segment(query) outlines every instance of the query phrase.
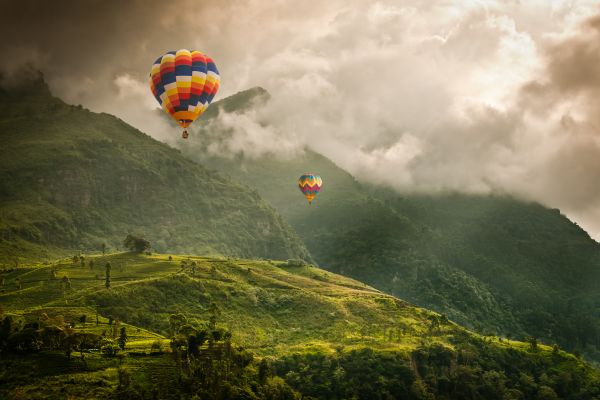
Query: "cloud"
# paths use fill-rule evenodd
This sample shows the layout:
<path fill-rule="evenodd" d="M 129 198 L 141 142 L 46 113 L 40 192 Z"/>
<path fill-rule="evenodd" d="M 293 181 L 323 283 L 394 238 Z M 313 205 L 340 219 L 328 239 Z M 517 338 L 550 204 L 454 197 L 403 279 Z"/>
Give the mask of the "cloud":
<path fill-rule="evenodd" d="M 93 1 L 81 2 L 60 0 L 51 3 L 25 0 L 0 6 L 2 37 L 11 37 L 11 47 L 2 46 L 3 54 L 21 54 L 4 58 L 0 68 L 6 71 L 8 64 L 27 61 L 41 68 L 55 93 L 70 102 L 116 115 L 160 139 L 168 141 L 178 139 L 180 130 L 165 123 L 146 88 L 148 69 L 154 59 L 165 51 L 184 47 L 201 49 L 215 58 L 222 76 L 222 86 L 217 99 L 253 86 L 264 86 L 273 97 L 266 105 L 241 114 L 221 114 L 212 128 L 227 132 L 227 136 L 211 138 L 208 149 L 215 154 L 257 157 L 277 151 L 291 152 L 306 145 L 327 156 L 359 178 L 406 191 L 433 192 L 451 190 L 473 193 L 507 193 L 560 208 L 600 238 L 600 190 L 596 190 L 600 175 L 600 147 L 598 143 L 600 68 L 600 10 L 596 1 L 476 1 L 358 0 L 351 4 L 341 0 L 296 2 L 285 0 L 270 2 L 254 0 L 146 2 Z"/>
<path fill-rule="evenodd" d="M 303 151 L 303 144 L 295 141 L 293 137 L 287 137 L 275 127 L 260 121 L 260 109 L 251 109 L 243 113 L 235 113 L 220 112 L 219 115 L 194 133 L 190 139 L 191 144 L 199 140 L 199 144 L 204 147 L 204 152 L 208 155 L 229 158 L 236 156 L 242 156 L 255 159 L 265 156 L 276 156 L 281 158 L 292 157 Z"/>
<path fill-rule="evenodd" d="M 16 85 L 23 81 L 35 79 L 39 74 L 40 70 L 39 66 L 43 63 L 46 57 L 39 49 L 34 47 L 30 48 L 19 46 L 7 46 L 4 53 L 10 56 L 0 58 L 0 86 L 9 87 Z"/>

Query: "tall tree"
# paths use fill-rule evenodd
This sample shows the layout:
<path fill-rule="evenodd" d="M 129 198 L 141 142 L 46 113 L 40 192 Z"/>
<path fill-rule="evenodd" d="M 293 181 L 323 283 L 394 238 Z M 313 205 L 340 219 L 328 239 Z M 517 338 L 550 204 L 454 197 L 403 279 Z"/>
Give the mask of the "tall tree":
<path fill-rule="evenodd" d="M 125 346 L 128 339 L 126 331 L 126 327 L 121 327 L 118 342 L 119 346 L 123 351 L 125 348 Z"/>
<path fill-rule="evenodd" d="M 135 251 L 136 252 L 141 253 L 150 248 L 151 246 L 149 241 L 142 237 L 140 237 L 129 234 L 125 239 L 123 243 L 125 247 L 131 251 Z"/>
<path fill-rule="evenodd" d="M 115 338 L 116 338 L 117 334 L 118 334 L 120 325 L 120 321 L 117 319 L 116 319 L 113 324 L 112 331 L 112 337 Z"/>
<path fill-rule="evenodd" d="M 213 302 L 210 306 L 209 311 L 210 316 L 209 319 L 209 328 L 212 330 L 216 329 L 216 327 L 217 321 L 221 314 L 221 312 L 217 304 Z"/>
<path fill-rule="evenodd" d="M 69 278 L 67 277 L 69 276 L 64 275 L 61 281 L 61 283 L 63 295 L 64 296 L 68 290 L 69 291 L 71 288 L 71 283 Z"/>
<path fill-rule="evenodd" d="M 110 263 L 108 261 L 105 266 L 105 287 L 108 289 L 110 289 L 111 281 L 111 269 L 112 267 Z"/>

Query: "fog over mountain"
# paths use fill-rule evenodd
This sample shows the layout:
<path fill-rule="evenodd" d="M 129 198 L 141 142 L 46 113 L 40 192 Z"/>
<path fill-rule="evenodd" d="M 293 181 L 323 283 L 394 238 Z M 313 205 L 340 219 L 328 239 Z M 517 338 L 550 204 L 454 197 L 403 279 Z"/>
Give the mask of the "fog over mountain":
<path fill-rule="evenodd" d="M 222 75 L 222 86 L 217 99 L 254 86 L 264 87 L 271 95 L 271 102 L 242 114 L 222 114 L 217 123 L 234 131 L 234 138 L 213 151 L 256 157 L 273 153 L 283 157 L 308 147 L 325 155 L 359 178 L 406 191 L 438 192 L 450 190 L 473 193 L 507 193 L 561 209 L 596 237 L 600 237 L 600 139 L 600 7 L 596 1 L 429 1 L 387 1 L 269 2 L 257 1 L 86 1 L 43 2 L 28 0 L 0 4 L 0 31 L 5 39 L 1 45 L 2 85 L 11 85 L 24 76 L 24 64 L 43 71 L 55 94 L 72 103 L 79 103 L 95 111 L 109 112 L 164 141 L 178 140 L 180 133 L 163 119 L 146 84 L 151 61 L 168 50 L 187 47 L 201 50 L 214 57 Z"/>

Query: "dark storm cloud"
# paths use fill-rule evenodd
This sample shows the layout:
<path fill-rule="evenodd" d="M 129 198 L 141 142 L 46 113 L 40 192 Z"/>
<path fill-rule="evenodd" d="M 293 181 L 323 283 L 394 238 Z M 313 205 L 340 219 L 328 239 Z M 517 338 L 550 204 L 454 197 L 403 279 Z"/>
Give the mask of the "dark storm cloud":
<path fill-rule="evenodd" d="M 203 41 L 204 30 L 213 28 L 201 22 L 211 11 L 213 5 L 198 10 L 191 1 L 132 1 L 98 0 L 69 1 L 65 0 L 47 1 L 24 0 L 0 3 L 0 33 L 4 39 L 0 46 L 3 56 L 0 62 L 6 81 L 17 79 L 19 71 L 23 65 L 31 65 L 42 70 L 53 91 L 68 102 L 84 104 L 94 110 L 116 113 L 120 110 L 120 116 L 144 129 L 155 125 L 145 123 L 144 109 L 155 106 L 154 100 L 140 96 L 142 90 L 147 90 L 146 83 L 150 65 L 160 55 L 172 49 L 199 46 L 209 52 L 218 47 L 207 40 Z M 188 20 L 190 9 L 194 10 L 195 21 Z"/>
<path fill-rule="evenodd" d="M 134 69 L 140 63 L 147 62 L 142 50 L 148 38 L 147 34 L 152 16 L 163 11 L 158 6 L 167 2 L 139 2 L 90 0 L 86 1 L 40 1 L 27 0 L 23 1 L 4 2 L 0 9 L 3 21 L 0 30 L 4 38 L 12 38 L 8 41 L 4 41 L 4 47 L 10 49 L 31 49 L 44 57 L 44 68 L 47 72 L 73 76 L 94 75 L 105 70 Z M 140 46 L 129 46 L 137 42 Z M 151 8 L 145 4 L 155 4 Z"/>

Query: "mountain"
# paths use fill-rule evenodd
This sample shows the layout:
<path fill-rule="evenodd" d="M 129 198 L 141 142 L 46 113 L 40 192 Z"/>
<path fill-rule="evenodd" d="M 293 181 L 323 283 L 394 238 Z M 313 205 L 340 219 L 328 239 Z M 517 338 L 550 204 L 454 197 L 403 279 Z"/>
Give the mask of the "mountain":
<path fill-rule="evenodd" d="M 355 278 L 386 292 L 447 315 L 453 320 L 481 332 L 523 339 L 533 335 L 548 343 L 557 343 L 572 351 L 582 352 L 590 359 L 600 362 L 600 246 L 584 231 L 557 210 L 503 196 L 478 196 L 453 193 L 434 195 L 399 194 L 391 190 L 365 186 L 326 158 L 309 150 L 294 158 L 280 159 L 276 154 L 254 159 L 241 155 L 231 158 L 212 155 L 207 150 L 211 139 L 221 135 L 206 131 L 215 127 L 208 118 L 193 134 L 190 144 L 183 152 L 187 157 L 216 167 L 238 180 L 259 189 L 262 196 L 280 212 L 301 237 L 314 258 L 323 268 Z M 295 188 L 297 176 L 306 171 L 321 174 L 325 185 L 311 207 Z M 242 92 L 243 97 L 226 99 L 227 103 L 240 105 L 240 111 L 228 107 L 229 112 L 242 112 L 249 107 L 258 106 L 266 97 L 262 95 L 250 101 L 252 91 Z M 214 118 L 222 111 L 216 102 Z"/>
<path fill-rule="evenodd" d="M 293 258 L 309 259 L 308 253 L 295 234 L 276 212 L 261 199 L 258 193 L 223 176 L 183 157 L 179 151 L 153 139 L 111 115 L 94 113 L 80 107 L 69 105 L 52 96 L 43 79 L 39 78 L 10 89 L 0 89 L 0 260 L 12 263 L 25 259 L 40 259 L 81 250 L 99 250 L 104 242 L 110 248 L 119 248 L 127 233 L 144 235 L 157 251 L 202 254 L 217 254 L 284 259 Z"/>
<path fill-rule="evenodd" d="M 390 398 L 417 399 L 590 399 L 600 394 L 600 372 L 571 354 L 531 341 L 527 343 L 477 335 L 447 320 L 444 316 L 419 308 L 359 282 L 297 261 L 276 261 L 152 254 L 119 253 L 102 256 L 85 256 L 83 263 L 65 259 L 43 265 L 25 265 L 2 273 L 3 283 L 0 299 L 4 313 L 0 331 L 0 398 L 150 398 L 173 399 L 199 397 L 209 399 L 381 399 Z M 63 352 L 76 338 L 101 341 L 97 348 L 90 345 L 69 357 Z M 110 263 L 110 288 L 106 288 L 104 275 Z M 125 328 L 126 339 L 123 351 L 117 345 Z"/>

